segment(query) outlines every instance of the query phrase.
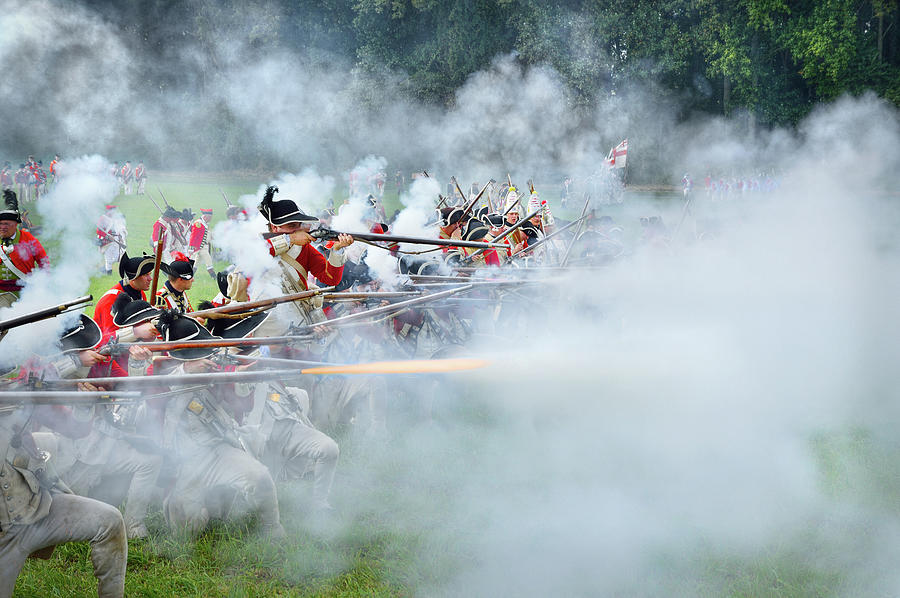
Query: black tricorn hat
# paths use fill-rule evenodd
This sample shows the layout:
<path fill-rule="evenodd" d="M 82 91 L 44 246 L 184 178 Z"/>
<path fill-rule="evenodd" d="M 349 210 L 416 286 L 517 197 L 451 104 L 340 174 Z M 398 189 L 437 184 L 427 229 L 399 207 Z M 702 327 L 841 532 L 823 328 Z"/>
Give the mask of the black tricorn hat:
<path fill-rule="evenodd" d="M 450 225 L 458 223 L 461 219 L 464 212 L 464 208 L 458 207 L 453 209 L 446 218 L 446 222 Z"/>
<path fill-rule="evenodd" d="M 160 314 L 160 310 L 153 307 L 146 301 L 142 300 L 134 300 L 126 293 L 124 292 L 119 294 L 112 306 L 111 313 L 113 317 L 113 323 L 118 327 L 133 326 L 147 321 L 156 317 Z"/>
<path fill-rule="evenodd" d="M 172 342 L 194 340 L 210 340 L 216 338 L 205 328 L 192 318 L 186 317 L 173 310 L 163 310 L 159 317 L 157 327 L 165 342 Z M 169 356 L 181 360 L 193 360 L 206 358 L 214 352 L 215 348 L 192 347 L 169 351 Z"/>
<path fill-rule="evenodd" d="M 436 275 L 440 273 L 442 263 L 437 259 L 418 256 L 402 255 L 399 260 L 399 270 L 401 274 Z"/>
<path fill-rule="evenodd" d="M 63 332 L 60 337 L 60 341 L 63 353 L 74 351 L 81 351 L 94 348 L 102 341 L 102 334 L 98 325 L 90 318 L 81 313 L 77 324 Z"/>
<path fill-rule="evenodd" d="M 473 219 L 468 222 L 463 235 L 463 239 L 469 241 L 478 241 L 484 238 L 489 232 L 488 227 L 478 220 Z"/>
<path fill-rule="evenodd" d="M 243 338 L 255 331 L 268 317 L 268 312 L 261 312 L 240 319 L 222 318 L 210 319 L 209 327 L 210 331 L 213 335 L 228 339 Z"/>
<path fill-rule="evenodd" d="M 529 221 L 522 225 L 520 228 L 524 233 L 530 237 L 535 237 L 539 234 L 539 229 L 535 225 Z"/>
<path fill-rule="evenodd" d="M 186 280 L 190 280 L 193 278 L 195 271 L 194 267 L 195 261 L 191 259 L 179 252 L 173 252 L 174 260 L 170 263 L 161 263 L 160 268 L 165 274 Z"/>
<path fill-rule="evenodd" d="M 138 257 L 130 257 L 124 252 L 120 259 L 118 271 L 121 278 L 126 281 L 135 279 L 139 276 L 146 274 L 154 270 L 155 258 L 145 253 Z"/>
<path fill-rule="evenodd" d="M 16 193 L 10 189 L 5 189 L 3 192 L 4 204 L 3 208 L 0 212 L 0 220 L 12 220 L 21 223 L 21 218 Z"/>
<path fill-rule="evenodd" d="M 502 215 L 498 214 L 488 214 L 482 218 L 482 222 L 487 226 L 494 228 L 499 228 L 505 226 L 505 221 Z"/>
<path fill-rule="evenodd" d="M 293 200 L 286 199 L 274 201 L 274 195 L 279 189 L 274 186 L 268 186 L 263 199 L 258 208 L 260 212 L 271 225 L 281 225 L 293 222 L 318 222 L 318 218 L 307 214 L 302 211 Z"/>
<path fill-rule="evenodd" d="M 163 218 L 178 219 L 182 217 L 182 213 L 170 206 L 167 206 L 162 215 Z"/>
<path fill-rule="evenodd" d="M 185 208 L 181 211 L 180 216 L 180 218 L 184 220 L 191 220 L 194 218 L 195 214 L 190 208 Z"/>
<path fill-rule="evenodd" d="M 489 214 L 490 210 L 490 206 L 482 206 L 474 211 L 473 217 L 480 220 Z"/>

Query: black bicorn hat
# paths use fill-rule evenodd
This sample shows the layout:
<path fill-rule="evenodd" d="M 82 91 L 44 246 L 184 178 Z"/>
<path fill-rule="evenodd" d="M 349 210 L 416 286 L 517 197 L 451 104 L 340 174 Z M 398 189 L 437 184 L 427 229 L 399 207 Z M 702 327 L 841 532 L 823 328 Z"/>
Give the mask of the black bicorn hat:
<path fill-rule="evenodd" d="M 172 342 L 194 340 L 210 340 L 218 338 L 214 336 L 194 319 L 184 316 L 174 310 L 162 310 L 157 325 L 164 342 Z M 216 348 L 194 347 L 169 351 L 169 357 L 185 361 L 207 358 L 214 352 Z"/>
<path fill-rule="evenodd" d="M 118 271 L 121 278 L 126 281 L 131 280 L 153 271 L 155 263 L 155 258 L 145 253 L 138 257 L 129 257 L 125 251 L 120 259 Z"/>
<path fill-rule="evenodd" d="M 118 327 L 133 326 L 155 318 L 160 315 L 160 310 L 151 306 L 147 301 L 133 299 L 126 293 L 122 291 L 116 299 L 112 306 L 111 311 L 113 318 L 113 324 Z"/>
<path fill-rule="evenodd" d="M 195 261 L 191 259 L 179 252 L 173 252 L 174 260 L 168 264 L 164 263 L 160 263 L 160 268 L 165 274 L 187 280 L 192 280 L 195 273 L 194 265 Z"/>
<path fill-rule="evenodd" d="M 307 214 L 302 211 L 293 200 L 288 199 L 278 200 L 274 200 L 274 195 L 279 189 L 274 186 L 268 186 L 261 202 L 258 207 L 259 211 L 271 225 L 282 225 L 293 222 L 318 222 L 318 218 Z"/>
<path fill-rule="evenodd" d="M 102 341 L 102 334 L 98 325 L 90 318 L 84 314 L 80 314 L 78 323 L 64 331 L 60 336 L 60 342 L 63 353 L 86 350 L 95 348 Z"/>
<path fill-rule="evenodd" d="M 472 219 L 467 224 L 463 235 L 463 239 L 469 241 L 481 241 L 489 232 L 488 227 L 478 220 Z"/>
<path fill-rule="evenodd" d="M 18 200 L 15 192 L 10 189 L 5 189 L 3 192 L 4 204 L 3 208 L 0 212 L 0 220 L 12 220 L 21 223 L 21 216 L 19 210 Z"/>
<path fill-rule="evenodd" d="M 217 318 L 208 320 L 208 326 L 210 331 L 213 335 L 228 339 L 244 338 L 253 332 L 265 321 L 268 316 L 268 312 L 260 312 L 239 319 L 225 318 Z"/>

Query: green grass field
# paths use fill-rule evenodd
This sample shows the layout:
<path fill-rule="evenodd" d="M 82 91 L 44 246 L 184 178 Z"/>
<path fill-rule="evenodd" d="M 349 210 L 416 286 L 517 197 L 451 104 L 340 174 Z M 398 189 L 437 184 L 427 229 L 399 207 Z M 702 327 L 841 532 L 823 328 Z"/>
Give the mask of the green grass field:
<path fill-rule="evenodd" d="M 342 453 L 332 501 L 339 512 L 331 522 L 315 519 L 306 512 L 307 481 L 279 485 L 282 517 L 289 538 L 274 544 L 254 535 L 251 522 L 219 524 L 194 541 L 169 534 L 159 512 L 152 516 L 149 540 L 130 542 L 125 595 L 145 597 L 266 597 L 270 596 L 363 597 L 428 595 L 428 588 L 446 588 L 460 564 L 472 564 L 467 546 L 477 543 L 484 522 L 475 515 L 467 527 L 434 535 L 436 504 L 421 505 L 408 496 L 431 496 L 433 501 L 449 500 L 455 489 L 407 475 L 408 464 L 395 453 L 337 434 Z M 688 562 L 691 575 L 685 576 L 683 562 L 674 567 L 665 554 L 657 564 L 666 589 L 637 589 L 622 596 L 664 595 L 754 597 L 817 597 L 855 594 L 838 568 L 827 567 L 811 553 L 818 540 L 816 528 L 810 527 L 807 535 L 785 537 L 761 553 L 729 554 L 692 548 L 678 559 Z M 898 471 L 894 452 L 885 452 L 864 434 L 822 436 L 809 441 L 820 462 L 822 483 L 829 495 L 857 499 L 861 495 L 896 506 Z M 49 596 L 91 596 L 97 593 L 86 543 L 60 546 L 49 560 L 29 560 L 18 579 L 15 596 L 42 598 Z M 160 175 L 149 186 L 155 197 L 157 184 L 175 207 L 214 207 L 216 222 L 225 216 L 220 187 L 234 200 L 241 194 L 254 192 L 263 181 L 247 179 L 200 180 Z M 445 452 L 413 455 L 422 468 L 468 462 L 475 455 L 496 449 L 489 443 L 494 424 L 490 410 L 473 398 L 479 394 L 461 389 L 462 416 L 484 433 L 465 436 L 440 445 Z M 130 254 L 149 248 L 150 229 L 158 213 L 148 199 L 132 196 L 115 199 L 128 219 Z M 213 282 L 201 271 L 190 294 L 194 304 L 217 293 Z M 91 291 L 97 298 L 117 281 L 117 276 L 97 276 L 91 282 Z M 397 206 L 396 194 L 387 191 L 386 202 L 389 211 Z M 433 434 L 449 436 L 447 431 L 436 429 Z M 53 240 L 47 242 L 52 257 Z"/>

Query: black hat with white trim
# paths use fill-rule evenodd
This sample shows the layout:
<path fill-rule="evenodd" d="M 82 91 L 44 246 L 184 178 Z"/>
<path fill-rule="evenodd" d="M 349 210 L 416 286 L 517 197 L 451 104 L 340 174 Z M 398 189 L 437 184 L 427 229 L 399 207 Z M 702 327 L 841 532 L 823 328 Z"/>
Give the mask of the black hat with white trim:
<path fill-rule="evenodd" d="M 319 218 L 307 214 L 302 211 L 293 200 L 286 199 L 274 201 L 274 195 L 279 189 L 274 186 L 269 186 L 266 190 L 264 197 L 258 208 L 260 212 L 271 225 L 282 225 L 294 222 L 318 222 Z"/>
<path fill-rule="evenodd" d="M 129 257 L 125 251 L 120 259 L 118 271 L 121 278 L 126 282 L 153 271 L 155 263 L 154 257 L 145 253 L 139 257 Z"/>
<path fill-rule="evenodd" d="M 160 263 L 160 269 L 167 275 L 180 278 L 186 280 L 192 280 L 195 272 L 194 266 L 195 261 L 191 259 L 179 252 L 173 252 L 174 260 L 168 264 L 164 263 Z"/>
<path fill-rule="evenodd" d="M 73 327 L 68 329 L 61 334 L 60 341 L 63 353 L 93 349 L 102 341 L 102 334 L 98 325 L 90 318 L 81 313 L 78 323 Z"/>
<path fill-rule="evenodd" d="M 210 319 L 209 322 L 210 331 L 213 335 L 228 339 L 244 338 L 253 332 L 265 321 L 268 316 L 268 312 L 260 312 L 240 319 L 222 318 Z"/>
<path fill-rule="evenodd" d="M 113 318 L 113 324 L 119 327 L 134 326 L 152 319 L 160 315 L 160 310 L 151 306 L 147 301 L 141 300 L 134 300 L 125 292 L 119 294 L 112 306 L 111 311 Z"/>
<path fill-rule="evenodd" d="M 186 317 L 173 310 L 163 310 L 158 320 L 157 327 L 162 337 L 164 342 L 171 342 L 195 340 L 209 340 L 219 338 L 214 336 L 205 328 L 192 318 Z M 214 352 L 216 348 L 192 347 L 169 351 L 169 356 L 173 358 L 186 361 L 207 358 Z"/>

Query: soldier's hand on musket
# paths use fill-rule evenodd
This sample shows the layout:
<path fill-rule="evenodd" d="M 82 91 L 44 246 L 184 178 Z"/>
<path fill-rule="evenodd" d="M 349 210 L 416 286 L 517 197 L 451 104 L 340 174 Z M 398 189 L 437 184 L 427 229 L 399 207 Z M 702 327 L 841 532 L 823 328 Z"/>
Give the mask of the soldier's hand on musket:
<path fill-rule="evenodd" d="M 134 326 L 134 333 L 137 338 L 144 341 L 151 341 L 156 339 L 159 333 L 152 321 L 148 321 Z"/>
<path fill-rule="evenodd" d="M 110 358 L 94 350 L 89 349 L 78 352 L 78 356 L 81 363 L 84 367 L 91 367 L 99 363 L 106 363 Z"/>
<path fill-rule="evenodd" d="M 308 231 L 303 228 L 295 230 L 289 234 L 290 239 L 292 244 L 300 246 L 306 245 L 310 243 L 314 240 Z"/>
<path fill-rule="evenodd" d="M 105 389 L 90 383 L 81 382 L 77 384 L 78 391 L 91 392 L 97 392 Z"/>
<path fill-rule="evenodd" d="M 340 233 L 337 238 L 337 240 L 332 249 L 341 249 L 345 247 L 349 246 L 355 241 L 351 235 L 344 233 Z"/>
<path fill-rule="evenodd" d="M 200 359 L 198 360 L 185 361 L 184 366 L 184 371 L 188 373 L 201 373 L 213 370 L 217 370 L 219 366 L 213 361 L 209 359 Z"/>
<path fill-rule="evenodd" d="M 136 345 L 129 348 L 129 355 L 131 359 L 138 361 L 146 361 L 150 359 L 153 355 L 152 351 L 145 347 Z"/>
<path fill-rule="evenodd" d="M 318 325 L 313 328 L 313 334 L 318 338 L 323 338 L 329 335 L 331 331 L 331 327 L 327 325 Z"/>

